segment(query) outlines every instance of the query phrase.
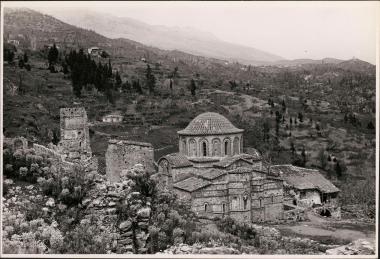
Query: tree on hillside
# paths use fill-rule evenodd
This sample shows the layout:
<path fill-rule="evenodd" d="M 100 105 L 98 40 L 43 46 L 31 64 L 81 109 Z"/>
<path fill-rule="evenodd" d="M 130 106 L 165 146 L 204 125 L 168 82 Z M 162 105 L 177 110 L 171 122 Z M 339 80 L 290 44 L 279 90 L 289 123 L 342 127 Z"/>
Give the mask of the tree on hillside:
<path fill-rule="evenodd" d="M 108 77 L 112 77 L 112 71 L 113 71 L 110 59 L 109 60 L 107 70 L 107 75 Z"/>
<path fill-rule="evenodd" d="M 375 129 L 374 125 L 372 121 L 370 121 L 367 125 L 367 129 L 373 130 L 374 129 Z"/>
<path fill-rule="evenodd" d="M 3 49 L 4 61 L 6 61 L 11 64 L 11 62 L 12 64 L 14 59 L 15 53 L 17 50 L 15 46 L 10 44 L 5 44 Z"/>
<path fill-rule="evenodd" d="M 338 178 L 341 178 L 342 176 L 343 170 L 339 162 L 338 161 L 335 165 L 335 171 Z"/>
<path fill-rule="evenodd" d="M 48 56 L 49 67 L 54 65 L 58 60 L 59 52 L 55 44 L 55 42 L 52 47 L 49 49 Z"/>
<path fill-rule="evenodd" d="M 286 106 L 284 98 L 282 101 L 282 109 L 285 113 L 286 109 Z"/>
<path fill-rule="evenodd" d="M 175 67 L 172 74 L 172 77 L 175 78 L 178 76 L 178 67 Z"/>
<path fill-rule="evenodd" d="M 116 85 L 116 89 L 119 89 L 121 87 L 122 81 L 120 76 L 117 70 L 115 77 Z"/>
<path fill-rule="evenodd" d="M 328 158 L 326 154 L 324 149 L 321 149 L 318 154 L 318 156 L 317 156 L 320 162 L 320 165 L 322 169 L 326 169 L 325 168 L 327 165 Z M 330 159 L 331 161 L 331 158 Z"/>
<path fill-rule="evenodd" d="M 294 155 L 296 150 L 295 147 L 293 140 L 290 144 L 291 147 L 290 148 L 292 155 Z"/>
<path fill-rule="evenodd" d="M 24 68 L 24 61 L 22 57 L 19 57 L 18 60 L 18 64 L 19 68 Z"/>
<path fill-rule="evenodd" d="M 194 96 L 195 96 L 196 92 L 195 93 L 196 89 L 196 85 L 194 80 L 192 78 L 190 82 L 190 87 L 191 95 Z"/>
<path fill-rule="evenodd" d="M 263 134 L 263 138 L 264 142 L 267 142 L 268 141 L 270 137 L 269 134 L 270 130 L 270 126 L 267 120 L 265 120 L 263 124 L 263 129 L 262 127 Z"/>
<path fill-rule="evenodd" d="M 28 56 L 26 52 L 25 52 L 23 56 L 23 59 L 24 63 L 28 63 Z"/>
<path fill-rule="evenodd" d="M 142 88 L 138 79 L 136 82 L 135 80 L 132 81 L 132 85 L 133 91 L 134 89 L 137 93 L 142 94 L 143 94 Z"/>
<path fill-rule="evenodd" d="M 156 80 L 153 74 L 149 64 L 147 65 L 146 76 L 146 83 L 150 93 L 153 93 L 154 91 L 155 84 Z"/>
<path fill-rule="evenodd" d="M 238 86 L 236 82 L 235 81 L 234 79 L 233 81 L 229 81 L 231 91 L 232 90 L 233 90 Z"/>
<path fill-rule="evenodd" d="M 300 122 L 303 122 L 303 115 L 300 111 L 298 114 L 298 118 Z"/>

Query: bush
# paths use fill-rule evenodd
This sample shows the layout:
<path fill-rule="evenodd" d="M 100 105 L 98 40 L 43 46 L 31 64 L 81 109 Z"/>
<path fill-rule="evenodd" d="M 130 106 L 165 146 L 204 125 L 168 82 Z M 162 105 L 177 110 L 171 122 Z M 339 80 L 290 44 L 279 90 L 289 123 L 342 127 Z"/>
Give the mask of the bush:
<path fill-rule="evenodd" d="M 238 236 L 243 239 L 248 240 L 254 240 L 256 236 L 256 232 L 249 224 L 245 223 L 238 222 L 233 219 L 229 217 L 225 217 L 217 222 L 217 226 L 220 231 L 234 235 Z"/>
<path fill-rule="evenodd" d="M 50 176 L 48 179 L 43 177 L 38 179 L 38 182 L 42 189 L 45 195 L 53 196 L 55 198 L 61 201 L 65 204 L 69 206 L 74 206 L 81 203 L 86 194 L 91 187 L 93 180 L 93 178 L 86 177 L 85 169 L 79 166 L 75 166 L 72 170 L 66 171 L 62 168 L 56 169 L 55 167 L 51 167 L 49 172 Z"/>
<path fill-rule="evenodd" d="M 73 230 L 66 233 L 64 240 L 64 247 L 62 250 L 63 253 L 76 254 L 105 254 L 107 251 L 107 246 L 110 242 L 110 235 L 107 231 L 101 230 L 97 223 L 94 219 L 90 219 L 89 221 L 79 225 Z"/>
<path fill-rule="evenodd" d="M 161 251 L 174 244 L 183 243 L 194 243 L 193 233 L 196 229 L 196 218 L 189 205 L 181 202 L 177 198 L 173 193 L 159 193 L 153 197 L 152 219 L 153 225 L 149 228 L 150 236 L 148 246 L 150 253 L 154 253 Z"/>

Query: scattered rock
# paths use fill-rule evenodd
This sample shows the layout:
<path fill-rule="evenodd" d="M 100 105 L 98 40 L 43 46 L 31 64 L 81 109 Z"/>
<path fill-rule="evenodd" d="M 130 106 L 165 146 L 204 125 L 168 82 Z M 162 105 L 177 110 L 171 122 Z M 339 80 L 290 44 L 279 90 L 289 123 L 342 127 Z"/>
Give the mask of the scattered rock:
<path fill-rule="evenodd" d="M 151 213 L 151 209 L 148 207 L 144 207 L 146 208 L 142 208 L 137 211 L 137 213 L 138 217 L 143 218 L 149 218 Z"/>
<path fill-rule="evenodd" d="M 349 245 L 340 246 L 336 248 L 326 250 L 326 254 L 329 255 L 371 255 L 375 253 L 375 249 L 373 244 L 364 239 L 359 239 L 355 241 L 348 244 Z"/>
<path fill-rule="evenodd" d="M 47 202 L 46 201 L 46 206 L 50 207 L 54 207 L 55 205 L 55 200 L 53 198 L 49 198 Z"/>
<path fill-rule="evenodd" d="M 123 231 L 127 231 L 131 228 L 132 224 L 132 222 L 128 220 L 126 221 L 124 221 L 120 223 L 119 228 L 120 229 Z"/>

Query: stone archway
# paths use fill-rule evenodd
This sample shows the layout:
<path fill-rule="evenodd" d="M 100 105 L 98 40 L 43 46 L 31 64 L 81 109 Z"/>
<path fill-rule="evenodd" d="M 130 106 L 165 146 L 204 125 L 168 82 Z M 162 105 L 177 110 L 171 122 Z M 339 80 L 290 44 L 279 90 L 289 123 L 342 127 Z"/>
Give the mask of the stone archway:
<path fill-rule="evenodd" d="M 320 215 L 326 217 L 331 217 L 331 213 L 329 209 L 323 209 L 320 211 Z"/>

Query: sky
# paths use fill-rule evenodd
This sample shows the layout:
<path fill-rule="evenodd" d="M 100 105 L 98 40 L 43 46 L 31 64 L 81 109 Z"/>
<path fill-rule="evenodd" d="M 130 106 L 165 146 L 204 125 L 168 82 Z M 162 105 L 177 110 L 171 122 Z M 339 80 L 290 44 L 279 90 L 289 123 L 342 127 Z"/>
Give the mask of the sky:
<path fill-rule="evenodd" d="M 47 13 L 53 13 L 58 11 L 62 8 L 79 8 L 108 13 L 121 17 L 130 17 L 154 25 L 189 27 L 212 33 L 220 39 L 226 41 L 252 47 L 278 55 L 288 59 L 308 58 L 317 59 L 328 57 L 344 59 L 358 58 L 374 64 L 376 63 L 376 43 L 379 20 L 379 1 L 352 1 L 326 2 L 322 1 L 296 2 L 267 2 L 263 1 L 255 2 L 246 1 L 226 2 L 90 2 L 5 2 L 9 6 L 20 6 L 27 7 Z"/>

